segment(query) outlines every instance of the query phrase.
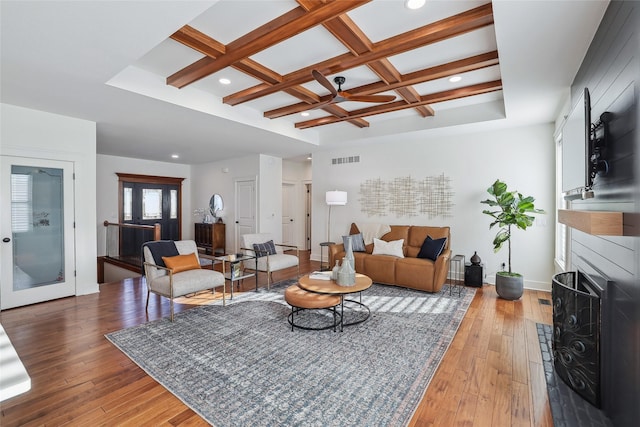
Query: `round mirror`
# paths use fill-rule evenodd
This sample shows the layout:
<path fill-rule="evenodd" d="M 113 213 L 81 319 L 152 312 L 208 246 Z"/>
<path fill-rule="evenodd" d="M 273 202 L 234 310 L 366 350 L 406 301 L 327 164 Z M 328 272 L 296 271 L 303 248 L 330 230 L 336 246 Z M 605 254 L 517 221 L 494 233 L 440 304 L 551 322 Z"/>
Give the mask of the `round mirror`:
<path fill-rule="evenodd" d="M 217 217 L 219 212 L 223 210 L 224 206 L 222 197 L 218 194 L 215 194 L 211 197 L 209 205 L 211 214 L 215 217 Z"/>

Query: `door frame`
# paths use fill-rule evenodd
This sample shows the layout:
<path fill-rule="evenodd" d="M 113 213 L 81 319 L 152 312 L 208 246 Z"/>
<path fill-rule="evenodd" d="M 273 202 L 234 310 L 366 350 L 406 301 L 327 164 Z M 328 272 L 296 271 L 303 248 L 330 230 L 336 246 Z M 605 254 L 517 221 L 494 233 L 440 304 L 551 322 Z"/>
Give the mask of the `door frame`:
<path fill-rule="evenodd" d="M 169 177 L 121 173 L 115 173 L 118 177 L 118 220 L 120 223 L 124 223 L 123 203 L 124 183 L 127 182 L 139 183 L 155 185 L 175 185 L 178 189 L 178 219 L 178 240 L 182 240 L 182 184 L 185 178 Z"/>
<path fill-rule="evenodd" d="M 2 175 L 11 176 L 11 166 L 20 164 L 27 166 L 63 169 L 64 249 L 65 268 L 64 281 L 35 287 L 18 291 L 13 291 L 13 243 L 3 242 L 0 250 L 1 254 L 0 259 L 1 267 L 0 310 L 8 309 L 75 295 L 77 291 L 77 279 L 76 275 L 77 267 L 75 231 L 75 162 L 67 160 L 49 159 L 3 155 L 0 158 Z M 8 237 L 5 227 L 8 226 L 12 241 L 13 235 L 11 220 L 11 203 L 2 203 L 2 211 L 0 215 L 3 238 Z M 10 195 L 10 179 L 2 179 L 3 185 L 9 185 L 2 192 Z M 10 243 L 12 248 L 7 248 Z M 5 162 L 8 167 L 5 169 Z"/>

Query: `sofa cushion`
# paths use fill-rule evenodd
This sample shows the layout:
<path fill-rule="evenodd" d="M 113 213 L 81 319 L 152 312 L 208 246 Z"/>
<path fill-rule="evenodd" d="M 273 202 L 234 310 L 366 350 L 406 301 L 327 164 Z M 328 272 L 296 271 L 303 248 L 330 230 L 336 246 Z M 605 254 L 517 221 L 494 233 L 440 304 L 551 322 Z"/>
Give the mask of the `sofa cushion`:
<path fill-rule="evenodd" d="M 224 276 L 219 272 L 206 269 L 193 269 L 173 275 L 173 297 L 183 296 L 184 295 L 201 291 L 207 289 L 211 289 L 223 285 L 225 281 Z M 171 296 L 169 275 L 154 278 L 153 285 L 153 292 L 169 297 Z"/>
<path fill-rule="evenodd" d="M 268 255 L 276 255 L 276 249 L 273 240 L 268 241 L 263 243 L 254 243 L 253 248 L 255 252 L 256 257 L 260 257 Z"/>
<path fill-rule="evenodd" d="M 162 259 L 167 268 L 171 269 L 174 274 L 184 271 L 192 270 L 201 268 L 197 255 L 194 253 L 190 253 L 192 254 L 178 255 L 169 257 L 163 256 Z"/>
<path fill-rule="evenodd" d="M 374 238 L 374 244 L 373 255 L 387 255 L 394 256 L 400 258 L 404 258 L 403 247 L 404 239 L 394 240 L 389 242 L 382 240 Z"/>
<path fill-rule="evenodd" d="M 409 232 L 409 236 L 407 241 L 405 245 L 415 247 L 419 250 L 427 236 L 431 236 L 433 240 L 445 237 L 450 238 L 450 227 L 418 226 L 412 226 Z M 449 247 L 449 242 L 446 243 L 445 249 Z"/>
<path fill-rule="evenodd" d="M 404 239 L 404 243 L 408 241 L 409 231 L 413 226 L 395 225 L 391 225 L 391 231 L 382 236 L 380 240 L 390 241 Z"/>
<path fill-rule="evenodd" d="M 401 286 L 433 292 L 440 290 L 434 282 L 435 272 L 435 263 L 429 259 L 411 258 L 406 258 L 396 260 L 395 277 L 395 284 Z"/>
<path fill-rule="evenodd" d="M 270 254 L 268 258 L 269 266 L 269 271 L 275 271 L 280 270 L 285 268 L 294 267 L 298 265 L 299 261 L 298 257 L 294 255 L 286 254 L 281 254 L 277 253 L 275 254 Z M 260 271 L 267 271 L 267 257 L 265 256 L 255 260 L 257 264 L 253 260 L 249 260 L 245 262 L 248 268 L 254 269 L 254 268 Z"/>
<path fill-rule="evenodd" d="M 431 236 L 427 236 L 423 243 L 419 252 L 416 258 L 423 258 L 430 259 L 435 261 L 442 252 L 445 246 L 447 238 L 432 239 Z"/>
<path fill-rule="evenodd" d="M 342 236 L 344 247 L 345 245 L 345 249 L 347 245 L 347 239 L 351 238 L 352 251 L 355 252 L 365 252 L 365 246 L 363 236 L 361 233 L 356 233 L 358 234 L 354 234 L 347 236 Z"/>
<path fill-rule="evenodd" d="M 385 255 L 374 255 L 358 253 L 363 255 L 363 264 L 364 268 L 359 272 L 371 278 L 374 282 L 378 283 L 395 284 L 396 270 L 396 261 L 401 261 L 397 257 Z M 356 265 L 357 263 L 357 254 L 356 256 Z"/>

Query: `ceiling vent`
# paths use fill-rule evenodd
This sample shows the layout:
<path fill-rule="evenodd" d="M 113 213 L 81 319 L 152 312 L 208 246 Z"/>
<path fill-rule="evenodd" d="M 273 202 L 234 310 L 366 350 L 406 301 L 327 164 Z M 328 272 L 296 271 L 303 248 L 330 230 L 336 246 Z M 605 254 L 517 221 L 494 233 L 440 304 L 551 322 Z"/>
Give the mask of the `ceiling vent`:
<path fill-rule="evenodd" d="M 360 156 L 347 156 L 349 157 L 345 157 L 335 158 L 331 159 L 331 164 L 333 165 L 337 165 L 351 163 L 356 163 L 360 162 Z"/>

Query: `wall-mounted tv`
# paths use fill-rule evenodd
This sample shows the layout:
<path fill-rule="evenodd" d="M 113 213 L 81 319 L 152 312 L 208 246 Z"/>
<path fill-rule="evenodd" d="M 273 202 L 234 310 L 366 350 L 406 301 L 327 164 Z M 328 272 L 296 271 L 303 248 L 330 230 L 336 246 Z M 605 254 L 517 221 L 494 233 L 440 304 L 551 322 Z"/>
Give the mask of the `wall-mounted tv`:
<path fill-rule="evenodd" d="M 594 198 L 593 186 L 596 176 L 600 173 L 606 174 L 608 170 L 608 164 L 604 157 L 608 132 L 608 123 L 611 119 L 611 114 L 606 112 L 601 115 L 598 123 L 592 124 L 591 119 L 591 103 L 589 91 L 586 87 L 572 109 L 563 128 L 562 147 L 562 191 L 566 200 Z"/>
<path fill-rule="evenodd" d="M 565 196 L 571 196 L 577 194 L 581 195 L 583 191 L 588 190 L 588 148 L 590 144 L 590 98 L 588 89 L 586 87 L 584 91 L 580 96 L 578 100 L 573 106 L 563 128 L 562 147 L 562 190 Z"/>

